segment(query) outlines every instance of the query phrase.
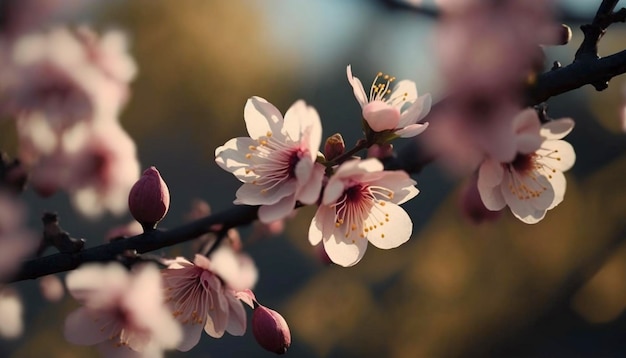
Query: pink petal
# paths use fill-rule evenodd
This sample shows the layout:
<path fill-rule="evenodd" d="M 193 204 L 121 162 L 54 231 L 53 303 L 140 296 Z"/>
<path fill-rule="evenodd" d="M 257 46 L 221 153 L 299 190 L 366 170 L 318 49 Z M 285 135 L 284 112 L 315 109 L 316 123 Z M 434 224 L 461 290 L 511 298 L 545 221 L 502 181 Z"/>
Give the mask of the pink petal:
<path fill-rule="evenodd" d="M 102 331 L 100 330 L 102 322 L 113 318 L 111 317 L 97 317 L 99 321 L 95 321 L 96 317 L 91 315 L 86 307 L 80 307 L 69 314 L 66 318 L 64 328 L 64 335 L 66 340 L 72 344 L 81 345 L 93 345 L 108 340 L 109 336 L 117 332 Z"/>
<path fill-rule="evenodd" d="M 322 205 L 317 209 L 316 213 L 311 222 L 308 233 L 309 242 L 314 246 L 320 243 L 323 238 L 327 238 L 331 236 L 334 229 L 335 222 L 334 213 L 334 209 L 323 205 Z"/>
<path fill-rule="evenodd" d="M 231 295 L 226 295 L 229 302 L 229 318 L 227 327 L 226 331 L 232 335 L 237 336 L 241 336 L 245 334 L 247 322 L 245 309 L 242 304 L 238 299 Z"/>
<path fill-rule="evenodd" d="M 286 218 L 294 209 L 296 204 L 295 195 L 291 195 L 284 197 L 277 202 L 273 204 L 269 205 L 262 205 L 259 209 L 258 213 L 259 219 L 262 223 L 270 223 L 274 221 Z"/>
<path fill-rule="evenodd" d="M 546 140 L 541 147 L 536 153 L 544 157 L 540 159 L 541 163 L 545 164 L 548 168 L 563 172 L 568 170 L 575 164 L 576 156 L 573 146 L 564 140 Z"/>
<path fill-rule="evenodd" d="M 259 144 L 254 140 L 247 137 L 232 138 L 222 146 L 218 147 L 215 151 L 215 162 L 223 169 L 234 174 L 241 182 L 249 182 L 259 176 L 251 171 L 247 173 L 245 172 L 251 167 L 252 163 L 246 156 L 250 151 L 249 147 Z"/>
<path fill-rule="evenodd" d="M 367 104 L 363 107 L 362 112 L 364 118 L 372 129 L 377 132 L 396 129 L 399 123 L 401 115 L 399 109 L 380 101 L 374 101 Z"/>
<path fill-rule="evenodd" d="M 205 316 L 202 324 L 193 323 L 184 324 L 182 325 L 183 335 L 183 339 L 179 345 L 178 344 L 177 350 L 185 352 L 188 351 L 197 345 L 201 337 L 206 318 Z"/>
<path fill-rule="evenodd" d="M 395 134 L 403 138 L 410 138 L 418 135 L 425 131 L 428 127 L 428 123 L 421 124 L 417 123 L 415 124 L 411 124 L 400 129 L 395 131 Z"/>
<path fill-rule="evenodd" d="M 297 186 L 297 180 L 289 180 L 270 189 L 266 192 L 262 192 L 263 187 L 249 183 L 245 183 L 237 190 L 235 204 L 256 205 L 269 205 L 277 203 L 281 199 L 294 193 L 295 193 Z"/>
<path fill-rule="evenodd" d="M 316 163 L 313 168 L 312 172 L 307 183 L 301 187 L 299 192 L 296 194 L 299 201 L 304 204 L 309 205 L 316 203 L 319 198 L 322 186 L 325 168 L 322 164 Z"/>

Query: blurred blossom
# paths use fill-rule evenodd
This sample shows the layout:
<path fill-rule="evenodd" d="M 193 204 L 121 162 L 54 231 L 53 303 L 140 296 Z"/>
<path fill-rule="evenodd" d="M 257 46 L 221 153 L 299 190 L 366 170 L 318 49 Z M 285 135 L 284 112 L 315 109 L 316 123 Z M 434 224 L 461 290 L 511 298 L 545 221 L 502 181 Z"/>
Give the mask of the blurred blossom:
<path fill-rule="evenodd" d="M 285 114 L 285 119 L 275 107 L 264 99 L 259 97 L 252 97 L 247 101 L 244 111 L 244 117 L 250 137 L 233 138 L 215 150 L 216 161 L 219 166 L 235 175 L 243 184 L 236 193 L 235 204 L 260 205 L 259 220 L 266 223 L 285 218 L 293 211 L 297 200 L 305 205 L 317 202 L 321 190 L 324 167 L 316 162 L 318 151 L 322 137 L 321 122 L 316 110 L 301 100 L 293 104 Z"/>
<path fill-rule="evenodd" d="M 34 114 L 38 114 L 50 122 L 50 127 L 58 136 L 66 129 L 81 121 L 87 121 L 115 119 L 128 96 L 128 83 L 135 76 L 136 66 L 127 52 L 124 34 L 113 30 L 99 37 L 85 27 L 73 31 L 63 27 L 57 27 L 46 33 L 29 34 L 21 36 L 10 45 L 8 63 L 2 68 L 0 84 L 3 93 L 1 105 L 2 110 L 26 121 Z"/>
<path fill-rule="evenodd" d="M 513 122 L 515 131 L 517 135 L 515 142 L 517 153 L 515 159 L 509 162 L 501 162 L 493 158 L 488 158 L 480 165 L 478 181 L 478 188 L 482 201 L 489 210 L 501 210 L 507 205 L 517 218 L 526 223 L 531 224 L 536 223 L 543 219 L 547 211 L 555 207 L 563 200 L 566 188 L 566 180 L 563 172 L 569 170 L 573 165 L 576 157 L 573 147 L 568 143 L 562 140 L 573 128 L 574 122 L 568 118 L 553 120 L 544 124 L 540 127 L 540 121 L 534 109 L 526 109 L 516 116 Z"/>
<path fill-rule="evenodd" d="M 33 151 L 31 138 L 20 138 L 20 156 L 31 169 L 31 183 L 36 190 L 46 193 L 51 193 L 60 189 L 68 192 L 76 209 L 86 216 L 95 217 L 107 211 L 117 214 L 124 213 L 127 209 L 129 191 L 138 178 L 140 170 L 134 142 L 116 121 L 110 121 L 97 124 L 82 123 L 63 135 L 61 145 L 47 155 Z"/>
<path fill-rule="evenodd" d="M 399 205 L 416 196 L 419 192 L 413 180 L 403 171 L 385 171 L 381 162 L 374 158 L 363 160 L 351 160 L 341 164 L 326 185 L 321 203 L 309 227 L 309 240 L 312 245 L 317 245 L 322 242 L 328 255 L 333 262 L 345 267 L 352 266 L 358 263 L 364 255 L 369 242 L 381 249 L 389 249 L 397 247 L 409 240 L 412 232 L 413 225 L 409 216 Z"/>
<path fill-rule="evenodd" d="M 375 144 L 367 149 L 367 157 L 372 158 L 383 159 L 391 157 L 394 155 L 394 149 L 393 145 L 389 143 L 383 144 Z"/>
<path fill-rule="evenodd" d="M 2 31 L 5 36 L 14 37 L 23 33 L 39 29 L 48 26 L 53 22 L 69 15 L 78 13 L 87 6 L 95 2 L 94 0 L 4 0 L 1 8 L 2 14 Z"/>
<path fill-rule="evenodd" d="M 67 275 L 66 280 L 68 290 L 83 306 L 69 314 L 65 322 L 65 337 L 71 343 L 81 345 L 97 345 L 102 354 L 109 357 L 127 356 L 156 357 L 162 356 L 162 350 L 175 348 L 182 338 L 180 328 L 163 303 L 163 293 L 159 272 L 154 266 L 148 265 L 138 267 L 131 273 L 118 263 L 110 263 L 105 265 L 95 264 L 85 265 Z"/>
<path fill-rule="evenodd" d="M 256 281 L 256 267 L 254 281 L 247 278 L 241 279 L 247 275 L 232 251 L 222 251 L 223 255 L 230 255 L 230 258 L 218 256 L 217 261 L 212 261 L 201 255 L 195 255 L 194 264 L 181 257 L 171 261 L 167 269 L 161 271 L 165 288 L 166 300 L 173 312 L 174 317 L 183 324 L 184 338 L 178 349 L 182 351 L 188 351 L 198 343 L 203 330 L 212 337 L 221 338 L 226 331 L 233 335 L 240 336 L 246 332 L 246 315 L 244 307 L 236 295 L 237 291 L 234 287 L 242 289 L 249 289 Z M 216 253 L 224 248 L 220 247 Z"/>
<path fill-rule="evenodd" d="M 143 229 L 141 225 L 136 220 L 132 220 L 126 224 L 118 226 L 112 228 L 106 233 L 105 238 L 106 241 L 110 241 L 113 239 L 123 237 L 130 237 L 138 235 L 142 233 Z"/>
<path fill-rule="evenodd" d="M 441 73 L 444 79 L 445 108 L 434 114 L 429 121 L 434 124 L 427 142 L 438 152 L 451 169 L 461 172 L 473 171 L 485 155 L 506 163 L 514 159 L 515 153 L 511 121 L 521 106 L 523 90 L 526 83 L 532 80 L 532 74 L 536 67 L 543 62 L 543 54 L 538 44 L 556 42 L 561 36 L 563 26 L 553 21 L 551 9 L 552 1 L 534 0 L 507 0 L 498 2 L 490 1 L 452 1 L 436 29 L 435 46 Z"/>
<path fill-rule="evenodd" d="M 18 270 L 23 260 L 36 250 L 39 244 L 34 233 L 27 229 L 23 226 L 26 219 L 26 212 L 23 204 L 7 194 L 0 193 L 0 282 L 8 278 Z"/>
<path fill-rule="evenodd" d="M 407 80 L 400 81 L 390 90 L 391 84 L 396 78 L 379 72 L 373 81 L 368 94 L 360 80 L 352 75 L 351 66 L 347 65 L 347 79 L 353 88 L 354 95 L 362 108 L 362 115 L 372 130 L 379 132 L 388 130 L 401 137 L 413 137 L 423 132 L 427 127 L 429 123 L 421 124 L 417 123 L 427 115 L 431 106 L 431 97 L 428 93 L 422 96 L 418 96 L 416 85 L 413 81 Z"/>
<path fill-rule="evenodd" d="M 0 287 L 0 318 L 0 338 L 13 339 L 22 335 L 23 329 L 23 310 L 22 303 L 16 291 L 9 287 Z"/>
<path fill-rule="evenodd" d="M 49 301 L 56 302 L 63 298 L 64 294 L 64 288 L 63 284 L 59 278 L 55 275 L 47 275 L 42 277 L 38 280 L 43 297 Z"/>

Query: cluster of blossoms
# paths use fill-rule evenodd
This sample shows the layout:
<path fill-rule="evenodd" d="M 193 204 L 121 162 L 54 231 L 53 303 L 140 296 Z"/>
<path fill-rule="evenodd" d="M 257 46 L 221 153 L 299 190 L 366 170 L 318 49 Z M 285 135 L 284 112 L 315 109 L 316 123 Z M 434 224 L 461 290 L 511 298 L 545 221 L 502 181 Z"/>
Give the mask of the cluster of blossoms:
<path fill-rule="evenodd" d="M 126 210 L 125 204 L 128 191 L 140 174 L 134 142 L 121 126 L 117 118 L 129 95 L 128 85 L 136 73 L 136 65 L 127 52 L 126 39 L 120 31 L 109 31 L 100 37 L 84 26 L 75 30 L 58 27 L 42 33 L 36 32 L 5 40 L 0 51 L 2 62 L 0 69 L 0 111 L 15 120 L 19 142 L 19 158 L 30 175 L 30 183 L 40 194 L 46 196 L 61 190 L 68 192 L 76 208 L 85 215 L 96 216 L 108 211 L 119 214 Z"/>

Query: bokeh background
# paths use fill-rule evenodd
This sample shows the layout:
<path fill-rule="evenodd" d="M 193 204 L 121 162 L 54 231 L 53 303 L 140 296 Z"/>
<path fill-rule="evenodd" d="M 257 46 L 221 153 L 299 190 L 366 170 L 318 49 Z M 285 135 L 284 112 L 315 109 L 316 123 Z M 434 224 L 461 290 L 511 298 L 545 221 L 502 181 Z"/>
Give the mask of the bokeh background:
<path fill-rule="evenodd" d="M 325 266 L 307 240 L 306 231 L 315 210 L 303 207 L 288 223 L 284 233 L 276 237 L 253 237 L 252 227 L 240 228 L 246 249 L 255 260 L 261 275 L 255 291 L 260 302 L 281 312 L 290 325 L 293 341 L 288 357 L 626 357 L 626 136 L 621 132 L 620 113 L 625 102 L 625 78 L 616 77 L 605 92 L 597 93 L 589 86 L 549 100 L 549 113 L 553 118 L 572 116 L 577 126 L 568 137 L 577 151 L 577 165 L 567 174 L 568 186 L 565 201 L 537 225 L 524 225 L 507 211 L 498 222 L 476 225 L 463 216 L 459 207 L 459 195 L 468 180 L 451 176 L 433 163 L 416 177 L 421 194 L 405 206 L 414 221 L 414 235 L 408 243 L 395 250 L 382 251 L 371 247 L 356 268 Z M 233 137 L 246 135 L 242 108 L 250 95 L 265 97 L 283 112 L 300 97 L 316 108 L 322 118 L 325 137 L 340 131 L 350 146 L 360 136 L 360 110 L 345 76 L 345 65 L 352 64 L 354 73 L 366 82 L 379 71 L 416 81 L 420 93 L 431 92 L 436 100 L 441 96 L 432 40 L 435 18 L 376 0 L 240 0 L 222 1 L 200 0 L 93 1 L 64 15 L 68 24 L 90 24 L 98 29 L 121 28 L 127 32 L 139 70 L 131 99 L 122 116 L 122 122 L 136 142 L 143 169 L 155 164 L 170 187 L 172 203 L 162 228 L 181 224 L 195 197 L 208 201 L 216 212 L 231 205 L 239 182 L 214 164 L 214 149 Z M 95 349 L 68 345 L 62 337 L 63 317 L 77 305 L 70 296 L 55 304 L 41 299 L 36 281 L 16 284 L 25 303 L 26 334 L 20 339 L 0 342 L 1 357 L 96 357 Z M 64 230 L 88 240 L 88 246 L 102 244 L 108 228 L 129 222 L 130 217 L 106 217 L 94 222 L 77 216 L 62 193 L 44 201 L 27 191 L 32 228 L 40 228 L 39 217 L 45 209 L 59 212 Z M 166 357 L 271 357 L 256 344 L 249 329 L 244 337 L 202 338 L 201 343 L 188 353 L 168 352 Z M 570 63 L 581 40 L 580 19 L 591 18 L 599 1 L 559 1 L 575 35 L 569 45 L 546 50 L 546 62 Z M 618 24 L 611 27 L 601 43 L 601 55 L 626 49 L 626 28 Z M 0 146 L 8 152 L 16 150 L 13 129 L 6 121 L 0 125 Z M 170 255 L 192 252 L 185 246 L 161 252 Z"/>

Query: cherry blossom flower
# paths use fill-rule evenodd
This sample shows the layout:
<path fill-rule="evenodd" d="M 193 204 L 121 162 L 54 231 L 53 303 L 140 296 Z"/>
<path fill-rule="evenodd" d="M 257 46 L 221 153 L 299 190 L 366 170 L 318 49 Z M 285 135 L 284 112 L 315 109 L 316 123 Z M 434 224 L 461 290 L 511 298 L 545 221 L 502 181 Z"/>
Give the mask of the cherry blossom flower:
<path fill-rule="evenodd" d="M 24 227 L 25 215 L 25 207 L 21 202 L 9 195 L 4 193 L 0 193 L 0 282 L 10 277 L 20 266 L 21 261 L 36 250 L 38 243 L 34 233 Z"/>
<path fill-rule="evenodd" d="M 574 122 L 568 118 L 553 120 L 540 126 L 539 120 L 534 109 L 527 109 L 517 116 L 514 125 L 517 135 L 516 145 L 518 150 L 517 155 L 511 162 L 503 163 L 491 158 L 486 159 L 479 168 L 478 188 L 482 201 L 488 209 L 496 211 L 508 206 L 513 214 L 522 221 L 529 224 L 537 223 L 544 218 L 546 211 L 555 207 L 563 200 L 566 188 L 566 180 L 563 172 L 569 170 L 575 162 L 575 152 L 570 144 L 562 140 L 573 128 Z"/>
<path fill-rule="evenodd" d="M 180 327 L 163 302 L 163 293 L 159 271 L 152 265 L 139 266 L 132 274 L 117 262 L 104 265 L 94 264 L 83 266 L 67 275 L 66 282 L 68 290 L 83 306 L 69 314 L 65 322 L 64 335 L 69 342 L 80 345 L 97 345 L 102 354 L 109 357 L 127 356 L 140 357 L 161 357 L 163 349 L 174 349 L 182 339 Z"/>
<path fill-rule="evenodd" d="M 368 97 L 360 80 L 352 75 L 351 66 L 347 65 L 347 72 L 348 80 L 352 87 L 355 96 L 362 108 L 362 114 L 371 129 L 377 132 L 390 130 L 400 137 L 413 137 L 423 132 L 427 128 L 428 123 L 421 124 L 417 123 L 425 117 L 430 110 L 432 100 L 430 94 L 419 96 L 414 82 L 409 80 L 399 81 L 391 91 L 390 84 L 395 81 L 395 77 L 378 73 L 373 82 Z"/>
<path fill-rule="evenodd" d="M 321 190 L 324 167 L 316 162 L 322 134 L 321 122 L 315 108 L 306 105 L 302 99 L 293 104 L 286 113 L 284 118 L 278 110 L 264 99 L 259 97 L 252 97 L 247 101 L 244 112 L 244 117 L 250 137 L 234 138 L 216 149 L 215 153 L 217 165 L 234 174 L 243 184 L 236 193 L 235 204 L 260 205 L 259 218 L 262 222 L 267 223 L 284 218 L 292 212 L 297 200 L 305 205 L 317 202 Z"/>
<path fill-rule="evenodd" d="M 410 217 L 399 205 L 416 196 L 419 192 L 413 180 L 404 171 L 383 171 L 383 164 L 375 158 L 363 160 L 352 160 L 344 163 L 338 167 L 335 173 L 329 180 L 323 195 L 322 201 L 309 227 L 309 240 L 312 245 L 316 245 L 323 241 L 325 250 L 332 261 L 342 266 L 352 266 L 359 262 L 367 249 L 368 241 L 380 249 L 389 249 L 397 247 L 409 239 L 412 232 L 412 223 Z"/>
<path fill-rule="evenodd" d="M 31 182 L 34 188 L 44 194 L 50 194 L 58 190 L 64 190 L 70 194 L 74 206 L 83 214 L 89 217 L 96 217 L 107 211 L 120 215 L 128 210 L 128 193 L 139 177 L 140 169 L 133 140 L 116 121 L 94 123 L 82 123 L 65 132 L 60 145 L 44 156 L 37 148 L 33 149 L 34 141 L 28 137 L 22 137 L 20 143 L 20 157 L 31 170 Z M 42 127 L 46 122 L 41 122 Z"/>
<path fill-rule="evenodd" d="M 13 339 L 21 336 L 23 329 L 23 308 L 22 303 L 16 291 L 8 287 L 0 287 L 0 317 L 3 317 L 0 321 L 0 337 L 8 339 Z"/>
<path fill-rule="evenodd" d="M 246 314 L 243 306 L 237 295 L 237 291 L 251 288 L 256 281 L 256 268 L 248 262 L 243 263 L 227 245 L 220 247 L 213 253 L 218 255 L 212 261 L 201 255 L 195 255 L 194 264 L 181 257 L 171 261 L 167 269 L 161 270 L 164 282 L 166 298 L 177 320 L 182 323 L 184 338 L 178 349 L 186 352 L 198 343 L 203 330 L 212 337 L 219 338 L 226 332 L 240 337 L 246 330 Z"/>

